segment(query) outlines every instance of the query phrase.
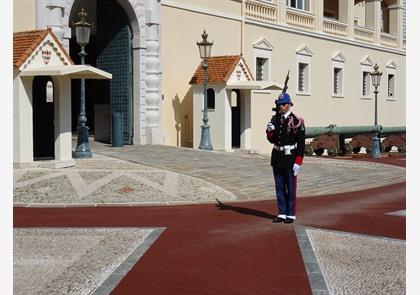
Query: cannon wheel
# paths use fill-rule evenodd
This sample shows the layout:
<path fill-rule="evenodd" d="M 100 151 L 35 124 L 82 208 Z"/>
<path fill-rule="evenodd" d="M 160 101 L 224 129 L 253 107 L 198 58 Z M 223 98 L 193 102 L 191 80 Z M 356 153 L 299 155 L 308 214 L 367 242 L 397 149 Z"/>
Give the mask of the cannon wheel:
<path fill-rule="evenodd" d="M 322 156 L 324 152 L 324 148 L 318 148 L 320 149 L 315 149 L 314 151 L 317 156 Z"/>
<path fill-rule="evenodd" d="M 338 153 L 338 149 L 335 147 L 331 147 L 327 149 L 327 152 L 329 156 L 336 156 Z"/>
<path fill-rule="evenodd" d="M 309 144 L 305 145 L 305 155 L 308 156 L 312 156 L 314 152 L 314 148 Z"/>
<path fill-rule="evenodd" d="M 406 151 L 406 146 L 405 145 L 402 145 L 398 146 L 398 152 L 403 153 L 407 152 Z"/>
<path fill-rule="evenodd" d="M 352 149 L 353 153 L 356 154 L 360 152 L 361 151 L 361 147 L 356 147 Z"/>
<path fill-rule="evenodd" d="M 385 147 L 385 145 L 383 151 L 388 152 L 390 152 L 392 148 L 392 146 Z"/>
<path fill-rule="evenodd" d="M 344 148 L 345 154 L 351 154 L 353 150 L 353 148 L 351 144 L 348 143 L 344 145 Z"/>

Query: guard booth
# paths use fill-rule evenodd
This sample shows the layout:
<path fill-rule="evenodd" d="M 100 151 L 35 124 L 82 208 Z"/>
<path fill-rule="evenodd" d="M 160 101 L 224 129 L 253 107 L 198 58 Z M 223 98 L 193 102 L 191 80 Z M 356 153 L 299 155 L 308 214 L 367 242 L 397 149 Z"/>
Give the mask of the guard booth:
<path fill-rule="evenodd" d="M 88 65 L 75 65 L 64 48 L 50 29 L 20 32 L 14 33 L 13 38 L 13 159 L 14 167 L 24 167 L 36 165 L 35 160 L 51 160 L 37 162 L 43 166 L 58 168 L 74 166 L 72 154 L 71 109 L 71 79 L 112 79 L 112 74 Z"/>
<path fill-rule="evenodd" d="M 252 122 L 255 122 L 255 115 L 252 111 L 252 104 L 256 102 L 252 94 L 252 90 L 283 90 L 276 82 L 270 81 L 255 81 L 252 74 L 243 57 L 239 55 L 233 56 L 218 56 L 207 58 L 208 64 L 207 74 L 208 80 L 207 90 L 208 106 L 208 114 L 211 138 L 211 142 L 214 150 L 231 151 L 234 149 L 253 150 L 252 129 Z M 201 126 L 203 122 L 204 101 L 203 72 L 201 65 L 199 65 L 190 81 L 193 91 L 193 147 L 198 148 L 201 137 Z"/>

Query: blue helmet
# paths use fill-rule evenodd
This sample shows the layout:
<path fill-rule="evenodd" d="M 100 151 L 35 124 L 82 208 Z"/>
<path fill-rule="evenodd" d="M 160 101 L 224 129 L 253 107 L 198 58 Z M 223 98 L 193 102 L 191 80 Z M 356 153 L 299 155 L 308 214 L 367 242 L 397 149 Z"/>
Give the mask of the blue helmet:
<path fill-rule="evenodd" d="M 278 98 L 275 102 L 276 105 L 278 106 L 282 104 L 289 104 L 293 106 L 293 104 L 291 100 L 291 96 L 290 98 L 289 94 L 285 93 L 281 93 Z"/>

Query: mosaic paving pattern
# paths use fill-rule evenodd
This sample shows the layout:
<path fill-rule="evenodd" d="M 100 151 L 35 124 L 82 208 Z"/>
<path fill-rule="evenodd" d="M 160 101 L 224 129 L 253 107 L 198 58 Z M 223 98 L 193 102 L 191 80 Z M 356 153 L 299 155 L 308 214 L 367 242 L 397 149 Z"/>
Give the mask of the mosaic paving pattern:
<path fill-rule="evenodd" d="M 148 228 L 20 228 L 15 230 L 13 239 L 14 251 L 13 275 L 14 281 L 14 294 L 19 295 L 44 294 L 92 294 L 124 261 L 128 257 L 146 241 L 147 237 L 155 230 Z"/>
<path fill-rule="evenodd" d="M 83 160 L 77 160 L 75 167 L 63 169 L 34 168 L 14 169 L 14 205 L 25 205 L 84 204 L 121 204 L 185 203 L 214 201 L 216 198 L 220 200 L 232 200 L 237 199 L 233 194 L 215 185 L 195 177 L 183 175 L 174 172 L 161 170 L 103 156 L 95 155 L 95 161 Z"/>
<path fill-rule="evenodd" d="M 329 290 L 330 294 L 350 295 L 375 294 L 385 294 L 402 295 L 406 293 L 405 284 L 405 241 L 385 238 L 331 231 L 314 229 L 307 229 L 307 233 L 312 246 L 320 268 L 323 274 Z"/>

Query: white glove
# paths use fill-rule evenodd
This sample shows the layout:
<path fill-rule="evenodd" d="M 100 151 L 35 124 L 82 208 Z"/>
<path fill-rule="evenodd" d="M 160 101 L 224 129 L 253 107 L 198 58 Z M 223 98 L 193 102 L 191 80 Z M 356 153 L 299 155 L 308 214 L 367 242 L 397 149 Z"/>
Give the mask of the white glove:
<path fill-rule="evenodd" d="M 268 131 L 272 131 L 275 130 L 275 127 L 270 121 L 267 125 L 267 129 Z"/>
<path fill-rule="evenodd" d="M 299 174 L 300 170 L 300 165 L 299 165 L 295 163 L 293 166 L 294 176 L 297 176 Z"/>

